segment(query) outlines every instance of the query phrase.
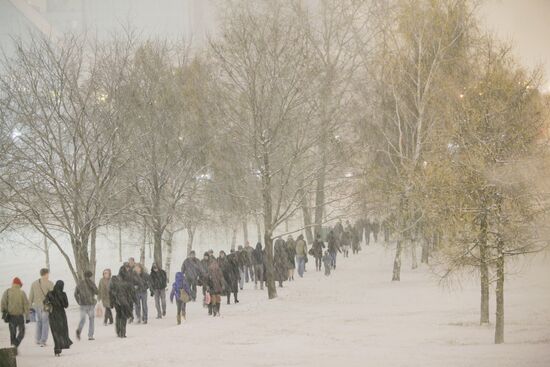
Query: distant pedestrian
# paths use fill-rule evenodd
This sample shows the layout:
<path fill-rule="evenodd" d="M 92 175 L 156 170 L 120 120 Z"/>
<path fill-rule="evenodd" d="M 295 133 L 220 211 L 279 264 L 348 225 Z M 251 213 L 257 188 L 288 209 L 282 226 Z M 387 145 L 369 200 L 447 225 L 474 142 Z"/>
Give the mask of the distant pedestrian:
<path fill-rule="evenodd" d="M 172 286 L 172 289 L 170 295 L 170 300 L 172 304 L 175 297 L 177 308 L 177 324 L 180 325 L 182 320 L 186 320 L 186 305 L 191 299 L 191 291 L 189 283 L 186 278 L 185 274 L 182 272 L 177 272 L 175 275 L 175 281 Z"/>
<path fill-rule="evenodd" d="M 295 242 L 292 236 L 290 235 L 289 235 L 286 242 L 286 248 L 290 266 L 288 270 L 288 280 L 293 282 L 294 278 L 294 274 L 296 267 L 296 247 Z"/>
<path fill-rule="evenodd" d="M 89 320 L 88 331 L 88 340 L 94 340 L 95 309 L 96 301 L 95 296 L 98 295 L 98 290 L 92 279 L 93 273 L 87 269 L 84 273 L 84 279 L 78 282 L 74 294 L 75 299 L 80 307 L 80 321 L 76 333 L 77 340 L 80 340 L 82 330 L 86 321 L 87 316 Z"/>
<path fill-rule="evenodd" d="M 288 269 L 290 268 L 290 264 L 288 260 L 288 254 L 287 254 L 285 241 L 281 238 L 276 238 L 274 246 L 274 262 L 275 280 L 279 283 L 279 287 L 283 287 L 283 282 L 288 279 Z"/>
<path fill-rule="evenodd" d="M 101 301 L 105 309 L 104 320 L 104 325 L 113 324 L 114 321 L 112 311 L 112 306 L 110 301 L 109 290 L 110 283 L 111 279 L 111 269 L 105 269 L 102 274 L 102 278 L 99 283 L 98 292 L 98 302 Z"/>
<path fill-rule="evenodd" d="M 69 331 L 66 313 L 65 309 L 69 306 L 68 298 L 64 290 L 64 281 L 58 280 L 55 285 L 53 290 L 46 295 L 46 302 L 52 306 L 52 310 L 50 314 L 50 326 L 54 343 L 54 355 L 59 357 L 63 349 L 69 349 L 73 343 L 69 337 Z"/>
<path fill-rule="evenodd" d="M 316 238 L 313 243 L 312 249 L 312 253 L 315 259 L 316 272 L 317 271 L 321 271 L 322 263 L 323 251 L 325 247 L 324 242 L 323 242 L 320 234 L 317 234 Z"/>
<path fill-rule="evenodd" d="M 252 262 L 254 266 L 254 270 L 255 278 L 254 277 L 255 285 L 255 290 L 259 281 L 260 285 L 260 289 L 262 289 L 263 291 L 265 278 L 264 277 L 264 253 L 262 249 L 262 245 L 259 241 L 256 245 L 256 247 L 252 253 Z"/>
<path fill-rule="evenodd" d="M 297 239 L 296 242 L 296 261 L 298 272 L 299 277 L 303 277 L 303 276 L 305 269 L 305 265 L 307 257 L 308 252 L 307 247 L 307 245 L 302 234 L 300 234 Z"/>
<path fill-rule="evenodd" d="M 148 320 L 148 304 L 147 302 L 148 296 L 147 292 L 150 287 L 150 277 L 145 271 L 144 267 L 139 263 L 134 266 L 134 288 L 136 297 L 135 300 L 135 314 L 137 319 L 137 323 L 147 324 Z"/>
<path fill-rule="evenodd" d="M 208 280 L 207 285 L 209 293 L 210 299 L 211 310 L 213 316 L 220 316 L 221 300 L 221 296 L 224 291 L 225 287 L 225 282 L 224 277 L 217 260 L 215 259 L 210 259 L 208 266 Z"/>
<path fill-rule="evenodd" d="M 332 264 L 331 266 L 332 261 L 332 257 L 329 252 L 330 251 L 326 250 L 324 255 L 322 259 L 324 267 L 324 272 L 325 276 L 329 276 L 331 272 L 331 270 Z"/>
<path fill-rule="evenodd" d="M 29 295 L 30 308 L 33 310 L 36 317 L 36 332 L 35 343 L 45 348 L 48 337 L 49 329 L 49 308 L 44 306 L 44 299 L 49 291 L 53 290 L 54 284 L 49 279 L 49 269 L 45 268 L 40 270 L 40 279 L 32 283 Z"/>
<path fill-rule="evenodd" d="M 185 277 L 191 288 L 191 296 L 193 301 L 195 301 L 197 296 L 197 286 L 201 277 L 203 270 L 200 260 L 196 256 L 195 251 L 191 251 L 188 256 L 183 263 L 181 268 L 181 272 L 184 273 Z"/>
<path fill-rule="evenodd" d="M 333 269 L 336 269 L 336 263 L 337 253 L 342 251 L 341 250 L 337 239 L 333 231 L 330 231 L 327 237 L 328 243 L 328 249 L 329 253 L 331 256 L 331 265 Z"/>
<path fill-rule="evenodd" d="M 164 316 L 166 316 L 166 290 L 168 282 L 166 272 L 159 267 L 156 263 L 153 263 L 150 276 L 151 296 L 153 296 L 155 301 L 155 305 L 157 313 L 157 319 L 160 319 Z"/>
<path fill-rule="evenodd" d="M 121 338 L 126 338 L 126 328 L 128 320 L 132 317 L 132 311 L 135 300 L 135 293 L 133 285 L 130 281 L 130 277 L 127 269 L 123 265 L 119 271 L 119 275 L 112 277 L 109 288 L 109 295 L 111 304 L 115 309 L 116 313 L 115 324 L 116 335 Z"/>
<path fill-rule="evenodd" d="M 16 277 L 12 282 L 12 287 L 6 290 L 3 294 L 1 300 L 0 307 L 4 321 L 9 324 L 10 340 L 11 346 L 18 348 L 22 341 L 25 335 L 25 323 L 29 323 L 29 316 L 30 306 L 29 301 L 24 291 L 21 289 L 23 284 L 20 279 Z"/>

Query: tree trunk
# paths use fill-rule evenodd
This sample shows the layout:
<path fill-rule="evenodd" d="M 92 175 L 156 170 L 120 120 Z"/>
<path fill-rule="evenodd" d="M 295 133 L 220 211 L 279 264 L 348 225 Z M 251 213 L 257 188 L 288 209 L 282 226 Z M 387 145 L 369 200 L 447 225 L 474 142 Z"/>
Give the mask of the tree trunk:
<path fill-rule="evenodd" d="M 497 242 L 497 249 L 496 270 L 497 274 L 496 291 L 496 316 L 495 339 L 495 344 L 500 344 L 504 343 L 504 275 L 505 277 L 504 269 L 504 265 L 503 242 L 499 239 Z"/>
<path fill-rule="evenodd" d="M 248 236 L 248 225 L 247 218 L 246 218 L 242 220 L 243 238 L 243 244 L 247 243 L 249 239 Z"/>
<path fill-rule="evenodd" d="M 50 265 L 49 247 L 48 243 L 47 238 L 48 237 L 44 236 L 44 250 L 43 248 L 45 255 L 45 262 L 46 268 L 51 270 Z"/>
<path fill-rule="evenodd" d="M 153 257 L 156 264 L 161 264 L 163 263 L 162 258 L 162 240 L 163 230 L 156 228 L 153 232 L 154 243 L 153 246 L 154 253 Z"/>
<path fill-rule="evenodd" d="M 416 241 L 414 240 L 410 242 L 411 250 L 411 267 L 413 270 L 418 268 L 417 254 L 416 247 Z"/>
<path fill-rule="evenodd" d="M 232 229 L 231 246 L 231 250 L 235 250 L 236 242 L 237 232 L 237 228 L 235 225 Z"/>
<path fill-rule="evenodd" d="M 400 236 L 398 241 L 397 242 L 396 246 L 396 250 L 393 267 L 393 272 L 392 281 L 400 281 L 401 260 L 402 244 L 402 237 Z"/>
<path fill-rule="evenodd" d="M 262 242 L 262 235 L 260 219 L 259 215 L 256 215 L 255 217 L 257 232 L 257 238 L 258 238 L 257 242 L 260 243 Z"/>
<path fill-rule="evenodd" d="M 266 282 L 268 293 L 268 298 L 273 299 L 277 297 L 276 283 L 275 282 L 274 273 L 273 258 L 274 260 L 273 252 L 272 231 L 266 228 L 264 235 L 265 249 L 267 259 L 266 264 Z"/>
<path fill-rule="evenodd" d="M 140 258 L 139 262 L 144 266 L 145 266 L 145 253 L 147 237 L 147 225 L 145 221 L 145 219 L 143 225 L 142 237 L 142 241 L 140 247 Z"/>
<path fill-rule="evenodd" d="M 187 256 L 189 256 L 193 248 L 194 234 L 195 236 L 196 227 L 188 227 L 187 230 L 188 235 L 187 252 Z"/>
<path fill-rule="evenodd" d="M 481 292 L 480 315 L 480 325 L 489 324 L 490 321 L 489 316 L 489 272 L 488 265 L 487 242 L 487 217 L 485 212 L 482 217 L 480 223 L 479 247 L 480 253 L 480 282 Z"/>
<path fill-rule="evenodd" d="M 119 223 L 118 230 L 118 248 L 119 258 L 119 262 L 122 262 L 122 233 L 121 226 Z"/>
<path fill-rule="evenodd" d="M 90 265 L 92 273 L 92 279 L 95 279 L 97 261 L 96 250 L 96 242 L 97 228 L 94 224 L 94 226 L 91 231 L 90 246 Z"/>
<path fill-rule="evenodd" d="M 165 269 L 164 269 L 167 275 L 167 278 L 170 279 L 170 270 L 172 258 L 173 244 L 173 232 L 166 230 L 166 235 L 167 237 L 165 242 L 166 248 L 166 252 Z"/>
<path fill-rule="evenodd" d="M 421 263 L 428 264 L 429 262 L 429 257 L 430 241 L 429 236 L 425 236 L 423 243 L 422 241 L 421 256 Z"/>
<path fill-rule="evenodd" d="M 312 223 L 311 214 L 309 210 L 309 205 L 308 207 L 309 201 L 307 196 L 302 189 L 301 197 L 302 195 L 301 203 L 301 207 L 303 216 L 304 228 L 305 233 L 308 244 L 312 244 L 314 239 L 312 229 Z"/>
<path fill-rule="evenodd" d="M 264 238 L 266 258 L 266 283 L 268 291 L 268 298 L 273 299 L 277 297 L 277 291 L 275 283 L 273 267 L 273 248 L 272 237 L 274 228 L 273 228 L 273 209 L 271 180 L 271 176 L 269 155 L 267 152 L 267 148 L 264 147 L 263 160 L 263 167 L 264 173 L 262 177 L 262 195 L 264 203 Z"/>

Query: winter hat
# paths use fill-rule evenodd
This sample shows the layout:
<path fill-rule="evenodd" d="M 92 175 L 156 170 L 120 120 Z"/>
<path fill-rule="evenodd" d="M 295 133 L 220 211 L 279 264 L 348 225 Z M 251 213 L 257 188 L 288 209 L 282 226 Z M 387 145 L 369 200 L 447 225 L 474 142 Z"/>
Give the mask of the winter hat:
<path fill-rule="evenodd" d="M 13 280 L 12 284 L 14 285 L 18 285 L 22 287 L 23 285 L 21 281 L 18 277 L 15 277 Z"/>

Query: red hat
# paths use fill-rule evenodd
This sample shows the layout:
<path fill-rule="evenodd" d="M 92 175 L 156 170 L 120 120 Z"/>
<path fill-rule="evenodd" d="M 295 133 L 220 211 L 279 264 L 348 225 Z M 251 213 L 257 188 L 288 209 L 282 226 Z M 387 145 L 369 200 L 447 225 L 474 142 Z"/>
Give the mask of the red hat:
<path fill-rule="evenodd" d="M 13 280 L 12 284 L 15 285 L 23 286 L 21 285 L 23 285 L 21 281 L 18 277 L 15 277 Z"/>

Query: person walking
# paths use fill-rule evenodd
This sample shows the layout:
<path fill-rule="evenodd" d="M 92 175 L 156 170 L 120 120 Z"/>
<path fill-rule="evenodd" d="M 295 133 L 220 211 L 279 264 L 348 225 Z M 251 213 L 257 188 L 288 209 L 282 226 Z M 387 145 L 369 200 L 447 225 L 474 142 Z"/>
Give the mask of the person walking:
<path fill-rule="evenodd" d="M 323 242 L 320 234 L 317 234 L 316 238 L 313 243 L 312 247 L 313 255 L 315 259 L 316 272 L 317 271 L 321 271 L 322 264 L 323 250 L 325 246 L 324 242 Z"/>
<path fill-rule="evenodd" d="M 254 271 L 255 277 L 254 276 L 255 286 L 256 290 L 258 282 L 260 282 L 260 289 L 263 290 L 264 286 L 264 253 L 262 249 L 262 245 L 259 241 L 256 245 L 256 247 L 252 253 L 252 262 L 254 267 Z"/>
<path fill-rule="evenodd" d="M 98 295 L 98 290 L 92 279 L 93 273 L 87 269 L 84 273 L 84 279 L 79 282 L 75 289 L 74 296 L 77 303 L 80 307 L 80 321 L 76 333 L 77 340 L 80 340 L 82 330 L 86 321 L 87 316 L 89 320 L 88 331 L 88 340 L 94 340 L 95 308 L 96 302 L 95 296 Z"/>
<path fill-rule="evenodd" d="M 153 263 L 150 276 L 151 294 L 154 297 L 157 314 L 157 319 L 161 319 L 162 317 L 166 316 L 166 290 L 168 282 L 166 272 L 159 267 L 156 263 Z"/>
<path fill-rule="evenodd" d="M 53 290 L 54 284 L 49 279 L 49 269 L 45 268 L 40 270 L 40 279 L 39 279 L 32 283 L 29 295 L 29 300 L 31 307 L 36 317 L 36 331 L 35 342 L 42 347 L 45 347 L 47 342 L 49 330 L 49 308 L 44 306 L 44 299 L 49 291 Z"/>
<path fill-rule="evenodd" d="M 221 300 L 221 295 L 226 287 L 224 283 L 224 277 L 219 265 L 218 261 L 215 259 L 210 259 L 208 266 L 208 289 L 210 297 L 210 302 L 212 314 L 214 316 L 220 316 Z"/>
<path fill-rule="evenodd" d="M 64 283 L 62 280 L 58 280 L 55 285 L 52 291 L 48 292 L 45 302 L 51 306 L 51 312 L 49 316 L 51 333 L 54 341 L 54 356 L 60 356 L 63 349 L 69 349 L 73 343 L 69 337 L 69 332 L 67 318 L 65 309 L 69 306 L 67 294 L 64 291 Z"/>
<path fill-rule="evenodd" d="M 29 322 L 30 303 L 25 292 L 21 289 L 23 284 L 19 278 L 15 277 L 12 282 L 12 286 L 3 293 L 0 304 L 0 308 L 4 321 L 8 323 L 10 335 L 10 344 L 17 349 L 21 343 L 25 335 L 25 324 Z"/>
<path fill-rule="evenodd" d="M 253 260 L 253 256 L 254 248 L 250 245 L 249 241 L 246 241 L 244 248 L 244 250 L 248 257 L 248 259 L 245 265 L 245 282 L 248 283 L 250 279 L 250 281 L 255 281 L 254 265 Z"/>
<path fill-rule="evenodd" d="M 172 289 L 170 295 L 170 302 L 173 303 L 175 297 L 176 300 L 177 310 L 177 325 L 181 325 L 182 319 L 186 321 L 186 305 L 191 299 L 191 290 L 190 285 L 186 278 L 185 274 L 182 272 L 177 272 L 175 275 L 175 280 L 172 286 Z"/>
<path fill-rule="evenodd" d="M 239 261 L 238 256 L 235 250 L 231 250 L 231 253 L 227 256 L 227 260 L 229 273 L 229 277 L 227 283 L 227 288 L 228 292 L 227 296 L 228 304 L 230 303 L 230 294 L 233 293 L 234 299 L 234 303 L 239 303 L 238 296 L 239 286 L 241 275 L 239 269 Z"/>
<path fill-rule="evenodd" d="M 147 291 L 150 287 L 150 277 L 145 271 L 142 264 L 137 263 L 134 267 L 134 278 L 135 282 L 134 286 L 135 292 L 135 314 L 137 319 L 137 323 L 147 324 L 148 320 L 148 316 Z"/>
<path fill-rule="evenodd" d="M 239 281 L 238 283 L 240 290 L 243 290 L 246 276 L 246 269 L 248 265 L 249 267 L 249 260 L 248 255 L 244 249 L 243 246 L 238 246 L 238 250 L 236 253 L 237 260 L 239 273 Z"/>
<path fill-rule="evenodd" d="M 293 235 L 289 235 L 286 242 L 286 249 L 288 257 L 289 264 L 288 275 L 288 280 L 293 282 L 294 278 L 294 274 L 296 267 L 296 247 L 295 242 L 292 236 Z"/>
<path fill-rule="evenodd" d="M 302 234 L 300 234 L 297 239 L 296 242 L 296 260 L 298 272 L 299 277 L 303 277 L 305 269 L 305 265 L 307 257 L 308 250 L 307 249 L 307 245 Z"/>
<path fill-rule="evenodd" d="M 325 276 L 330 276 L 332 264 L 332 257 L 329 252 L 328 250 L 327 250 L 322 258 L 322 260 L 324 267 L 324 272 Z"/>
<path fill-rule="evenodd" d="M 274 260 L 275 280 L 279 282 L 279 287 L 283 287 L 283 282 L 288 279 L 288 270 L 290 266 L 288 259 L 288 254 L 287 254 L 285 241 L 281 238 L 277 238 L 274 245 Z"/>
<path fill-rule="evenodd" d="M 328 235 L 327 237 L 328 243 L 328 249 L 329 253 L 331 256 L 331 265 L 333 269 L 336 269 L 336 262 L 337 252 L 341 252 L 339 244 L 339 242 L 336 237 L 334 232 L 331 230 Z"/>
<path fill-rule="evenodd" d="M 110 283 L 111 279 L 111 269 L 105 269 L 102 274 L 102 278 L 99 283 L 98 292 L 98 302 L 102 302 L 104 309 L 105 307 L 104 321 L 104 325 L 113 324 L 112 306 L 110 301 L 109 290 Z"/>
<path fill-rule="evenodd" d="M 197 286 L 201 277 L 203 270 L 200 260 L 196 256 L 195 251 L 191 251 L 188 256 L 185 260 L 182 265 L 181 270 L 190 286 L 191 290 L 190 295 L 193 301 L 196 301 L 197 293 Z"/>
<path fill-rule="evenodd" d="M 119 271 L 119 275 L 112 277 L 109 288 L 109 295 L 111 304 L 115 309 L 116 314 L 115 321 L 115 328 L 117 336 L 121 338 L 126 338 L 126 328 L 128 320 L 133 316 L 133 306 L 135 302 L 135 294 L 134 287 L 130 279 L 130 275 L 126 267 L 122 266 Z"/>

